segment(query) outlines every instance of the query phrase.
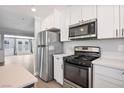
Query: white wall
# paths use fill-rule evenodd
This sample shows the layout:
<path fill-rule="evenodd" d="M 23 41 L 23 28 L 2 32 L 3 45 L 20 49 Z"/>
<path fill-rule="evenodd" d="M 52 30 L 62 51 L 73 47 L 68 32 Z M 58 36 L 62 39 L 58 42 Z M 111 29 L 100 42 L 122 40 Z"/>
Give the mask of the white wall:
<path fill-rule="evenodd" d="M 115 57 L 120 57 L 120 56 L 124 58 L 124 53 L 124 49 L 122 49 L 123 51 L 120 51 L 120 48 L 122 48 L 123 45 L 124 47 L 124 39 L 107 39 L 105 40 L 80 40 L 76 41 L 64 42 L 64 53 L 73 53 L 74 49 L 74 46 L 97 46 L 101 47 L 102 56 L 108 56 L 108 55 L 110 56 L 115 55 L 119 55 Z"/>
<path fill-rule="evenodd" d="M 22 65 L 29 71 L 33 74 L 34 74 L 34 62 L 35 64 L 34 54 L 30 54 L 32 55 L 21 55 L 9 56 L 5 57 L 5 65 L 10 64 L 21 64 Z"/>

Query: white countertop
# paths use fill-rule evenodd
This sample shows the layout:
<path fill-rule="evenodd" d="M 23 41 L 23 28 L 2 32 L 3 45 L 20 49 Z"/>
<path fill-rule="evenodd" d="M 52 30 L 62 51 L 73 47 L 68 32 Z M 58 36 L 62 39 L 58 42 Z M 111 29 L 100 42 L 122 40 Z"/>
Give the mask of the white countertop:
<path fill-rule="evenodd" d="M 61 57 L 72 55 L 74 54 L 56 54 L 52 56 Z"/>
<path fill-rule="evenodd" d="M 11 87 L 15 88 L 20 87 L 24 87 L 34 83 L 38 81 L 38 79 L 34 76 L 22 66 L 18 64 L 10 64 L 12 65 L 8 65 L 2 66 L 0 68 L 0 87 Z"/>
<path fill-rule="evenodd" d="M 119 69 L 124 69 L 124 59 L 120 59 L 110 58 L 100 57 L 102 58 L 99 58 L 93 61 L 92 63 L 97 65 L 101 65 L 111 67 Z"/>

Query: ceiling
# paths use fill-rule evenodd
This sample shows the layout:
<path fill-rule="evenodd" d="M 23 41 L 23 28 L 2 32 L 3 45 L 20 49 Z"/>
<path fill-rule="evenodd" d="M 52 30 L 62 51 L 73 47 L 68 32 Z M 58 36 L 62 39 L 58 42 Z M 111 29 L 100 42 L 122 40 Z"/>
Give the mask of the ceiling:
<path fill-rule="evenodd" d="M 24 35 L 31 36 L 29 35 L 34 35 L 34 16 L 38 16 L 42 18 L 40 19 L 43 19 L 51 13 L 55 8 L 58 9 L 62 9 L 66 7 L 67 6 L 55 5 L 38 5 L 34 6 L 28 5 L 1 5 L 0 8 L 0 31 L 2 31 L 6 34 Z M 36 12 L 32 12 L 31 9 L 33 7 L 34 7 L 38 10 Z"/>

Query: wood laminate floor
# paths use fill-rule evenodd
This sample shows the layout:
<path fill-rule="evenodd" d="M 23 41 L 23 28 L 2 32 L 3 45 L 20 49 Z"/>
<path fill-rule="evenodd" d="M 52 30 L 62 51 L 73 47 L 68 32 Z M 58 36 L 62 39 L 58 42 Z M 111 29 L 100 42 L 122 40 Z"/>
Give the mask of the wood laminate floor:
<path fill-rule="evenodd" d="M 35 88 L 61 88 L 63 87 L 54 80 L 49 82 L 46 82 L 42 80 L 39 78 L 38 77 L 38 81 L 35 85 Z"/>

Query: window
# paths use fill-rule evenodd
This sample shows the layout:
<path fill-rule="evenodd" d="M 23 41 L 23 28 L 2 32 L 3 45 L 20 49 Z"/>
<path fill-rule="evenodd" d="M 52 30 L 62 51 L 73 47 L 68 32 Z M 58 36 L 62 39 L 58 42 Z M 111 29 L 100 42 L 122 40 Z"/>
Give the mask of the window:
<path fill-rule="evenodd" d="M 5 56 L 20 55 L 24 55 L 33 53 L 33 45 L 32 47 L 33 40 L 32 39 L 18 38 L 14 38 L 10 37 L 12 38 L 6 37 L 4 39 L 4 44 Z"/>
<path fill-rule="evenodd" d="M 5 56 L 9 56 L 14 55 L 14 39 L 12 38 L 4 38 L 4 44 Z"/>
<path fill-rule="evenodd" d="M 16 53 L 19 54 L 28 54 L 32 53 L 31 48 L 32 44 L 31 46 L 31 43 L 29 39 L 16 39 Z"/>

